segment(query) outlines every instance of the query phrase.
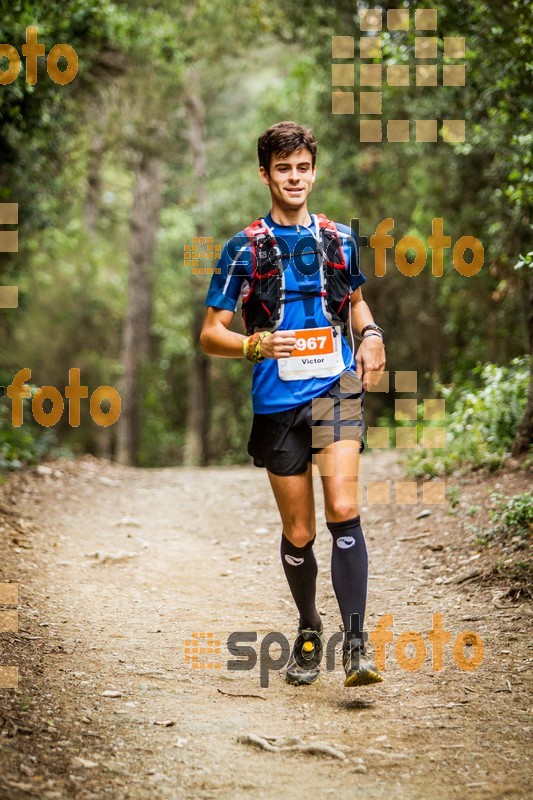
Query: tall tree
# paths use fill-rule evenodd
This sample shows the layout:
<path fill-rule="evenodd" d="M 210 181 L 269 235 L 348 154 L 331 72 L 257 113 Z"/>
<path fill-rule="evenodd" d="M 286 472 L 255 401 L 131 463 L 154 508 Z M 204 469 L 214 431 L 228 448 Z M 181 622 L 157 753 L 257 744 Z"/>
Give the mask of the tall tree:
<path fill-rule="evenodd" d="M 189 466 L 205 465 L 207 461 L 208 405 L 208 360 L 199 343 L 204 316 L 205 283 L 200 275 L 192 274 L 190 282 L 190 300 L 192 311 L 192 357 L 190 364 L 188 402 L 184 455 L 184 464 Z M 186 82 L 187 90 L 185 101 L 189 118 L 189 140 L 192 156 L 197 236 L 203 238 L 214 233 L 208 229 L 208 174 L 206 150 L 206 132 L 205 127 L 206 117 L 205 106 L 199 92 L 197 75 L 193 71 Z"/>
<path fill-rule="evenodd" d="M 128 302 L 126 318 L 124 322 L 121 359 L 123 367 L 121 386 L 122 410 L 118 424 L 116 457 L 120 464 L 135 464 L 139 440 L 139 383 L 143 368 L 150 354 L 150 332 L 152 319 L 154 278 L 153 264 L 159 216 L 162 204 L 163 170 L 161 155 L 155 136 L 147 138 L 136 159 L 133 204 L 130 229 Z"/>
<path fill-rule="evenodd" d="M 533 252 L 529 252 L 527 256 L 519 261 L 517 265 L 518 269 L 526 273 L 529 284 L 529 341 L 530 363 L 530 378 L 527 401 L 523 418 L 519 426 L 512 449 L 512 455 L 516 457 L 530 450 L 533 440 Z"/>

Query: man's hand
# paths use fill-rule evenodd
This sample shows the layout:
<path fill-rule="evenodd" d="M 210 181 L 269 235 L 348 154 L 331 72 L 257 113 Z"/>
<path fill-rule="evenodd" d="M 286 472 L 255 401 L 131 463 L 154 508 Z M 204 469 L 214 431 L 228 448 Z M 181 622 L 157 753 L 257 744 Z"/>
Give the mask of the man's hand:
<path fill-rule="evenodd" d="M 382 339 L 379 335 L 370 335 L 364 337 L 358 349 L 356 359 L 356 371 L 357 377 L 363 380 L 363 389 L 366 391 L 372 386 L 376 385 L 380 380 L 384 370 L 385 364 L 385 351 Z"/>
<path fill-rule="evenodd" d="M 285 358 L 290 356 L 296 344 L 295 332 L 288 330 L 276 331 L 269 336 L 266 336 L 261 342 L 260 353 L 267 358 L 278 359 Z"/>

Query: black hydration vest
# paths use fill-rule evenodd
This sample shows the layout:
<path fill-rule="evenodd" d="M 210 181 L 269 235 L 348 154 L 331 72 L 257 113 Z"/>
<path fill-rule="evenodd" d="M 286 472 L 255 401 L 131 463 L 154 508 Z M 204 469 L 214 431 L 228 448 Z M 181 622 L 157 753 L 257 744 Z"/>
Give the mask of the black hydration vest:
<path fill-rule="evenodd" d="M 242 313 L 247 336 L 258 330 L 276 330 L 282 322 L 285 303 L 311 296 L 321 296 L 323 313 L 332 325 L 336 323 L 342 325 L 342 333 L 346 335 L 350 308 L 349 297 L 351 292 L 350 275 L 335 223 L 322 214 L 317 214 L 320 237 L 319 247 L 321 286 L 321 291 L 298 292 L 298 297 L 287 299 L 286 295 L 282 254 L 275 238 L 271 235 L 263 219 L 256 220 L 244 229 L 251 243 L 252 261 L 252 275 L 248 290 L 242 299 Z"/>

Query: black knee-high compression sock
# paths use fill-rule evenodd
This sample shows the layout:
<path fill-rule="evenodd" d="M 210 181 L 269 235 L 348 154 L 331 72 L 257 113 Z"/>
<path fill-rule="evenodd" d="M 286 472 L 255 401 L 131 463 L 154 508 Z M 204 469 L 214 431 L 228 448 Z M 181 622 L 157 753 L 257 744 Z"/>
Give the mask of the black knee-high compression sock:
<path fill-rule="evenodd" d="M 299 623 L 301 628 L 310 628 L 314 630 L 321 630 L 322 624 L 315 604 L 316 590 L 316 582 L 318 570 L 316 559 L 313 550 L 313 546 L 316 536 L 303 547 L 296 547 L 282 532 L 280 551 L 283 568 L 293 597 L 300 615 Z"/>
<path fill-rule="evenodd" d="M 366 605 L 368 574 L 368 557 L 365 539 L 360 524 L 360 515 L 342 522 L 326 522 L 327 526 L 333 536 L 331 566 L 331 577 L 334 590 L 342 617 L 345 633 L 345 641 L 349 638 L 362 638 Z"/>

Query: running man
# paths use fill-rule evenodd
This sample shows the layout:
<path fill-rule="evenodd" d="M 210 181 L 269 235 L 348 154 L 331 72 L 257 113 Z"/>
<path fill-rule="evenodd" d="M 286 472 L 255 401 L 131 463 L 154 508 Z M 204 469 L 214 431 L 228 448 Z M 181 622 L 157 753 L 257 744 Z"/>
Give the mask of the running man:
<path fill-rule="evenodd" d="M 252 386 L 253 423 L 247 448 L 255 466 L 266 468 L 282 521 L 280 552 L 283 568 L 299 614 L 298 634 L 286 668 L 286 680 L 293 684 L 310 684 L 318 679 L 324 639 L 322 622 L 315 603 L 317 567 L 313 546 L 316 537 L 312 463 L 318 467 L 324 493 L 326 524 L 332 536 L 331 576 L 342 619 L 345 687 L 379 682 L 383 679 L 365 652 L 363 632 L 368 576 L 368 557 L 358 509 L 359 461 L 363 448 L 363 408 L 365 391 L 380 380 L 385 364 L 383 330 L 376 324 L 360 290 L 366 279 L 359 269 L 357 244 L 347 226 L 330 221 L 324 214 L 310 214 L 306 204 L 315 182 L 317 143 L 311 130 L 286 120 L 270 127 L 258 139 L 259 176 L 270 191 L 271 209 L 267 215 L 251 223 L 225 244 L 205 300 L 207 308 L 200 340 L 205 354 L 247 359 L 254 363 Z M 240 298 L 247 336 L 229 330 Z M 354 332 L 361 340 L 355 359 Z"/>

